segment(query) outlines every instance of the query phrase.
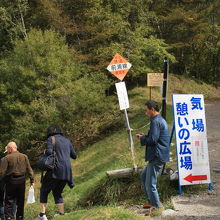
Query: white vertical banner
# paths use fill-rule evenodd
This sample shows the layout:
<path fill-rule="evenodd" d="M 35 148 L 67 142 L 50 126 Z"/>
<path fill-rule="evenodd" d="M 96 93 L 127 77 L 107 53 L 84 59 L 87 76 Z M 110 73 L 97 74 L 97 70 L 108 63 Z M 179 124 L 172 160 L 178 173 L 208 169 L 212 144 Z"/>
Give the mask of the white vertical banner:
<path fill-rule="evenodd" d="M 208 150 L 207 135 L 207 131 L 205 113 L 204 97 L 200 94 L 173 94 L 173 108 L 175 124 L 176 142 L 176 147 L 178 164 L 179 176 L 179 185 L 189 185 L 196 184 L 211 183 L 210 171 Z"/>
<path fill-rule="evenodd" d="M 120 110 L 123 110 L 129 108 L 129 102 L 128 98 L 127 91 L 126 87 L 125 82 L 120 82 L 115 84 L 117 92 L 119 102 Z"/>

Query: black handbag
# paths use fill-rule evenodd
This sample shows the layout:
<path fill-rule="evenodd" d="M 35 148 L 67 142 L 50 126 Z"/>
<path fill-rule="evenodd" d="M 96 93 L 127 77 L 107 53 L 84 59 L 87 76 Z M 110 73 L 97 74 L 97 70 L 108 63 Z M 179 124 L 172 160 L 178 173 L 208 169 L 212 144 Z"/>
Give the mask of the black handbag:
<path fill-rule="evenodd" d="M 55 150 L 55 142 L 56 144 L 55 138 L 53 135 L 52 137 L 53 153 L 49 155 L 44 154 L 41 156 L 37 162 L 37 167 L 42 171 L 50 171 L 55 169 L 56 167 L 57 162 L 57 158 Z"/>

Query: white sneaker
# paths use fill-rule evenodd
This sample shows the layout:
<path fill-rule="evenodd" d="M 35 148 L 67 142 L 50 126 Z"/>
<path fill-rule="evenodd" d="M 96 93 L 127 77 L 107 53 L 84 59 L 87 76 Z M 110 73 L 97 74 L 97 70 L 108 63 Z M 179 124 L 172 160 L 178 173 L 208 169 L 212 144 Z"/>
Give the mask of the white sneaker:
<path fill-rule="evenodd" d="M 56 217 L 63 215 L 66 215 L 64 214 L 57 213 L 53 216 Z"/>
<path fill-rule="evenodd" d="M 43 215 L 41 218 L 39 214 L 35 220 L 48 220 L 46 216 L 47 215 Z"/>

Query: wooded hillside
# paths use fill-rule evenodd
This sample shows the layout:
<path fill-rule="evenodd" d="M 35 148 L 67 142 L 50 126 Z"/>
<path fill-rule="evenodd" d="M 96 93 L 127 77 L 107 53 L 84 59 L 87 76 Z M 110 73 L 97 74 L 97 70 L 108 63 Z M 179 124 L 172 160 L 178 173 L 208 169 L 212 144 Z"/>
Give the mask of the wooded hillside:
<path fill-rule="evenodd" d="M 106 69 L 114 54 L 119 53 L 132 63 L 132 68 L 127 75 L 125 81 L 129 85 L 145 84 L 146 72 L 162 71 L 163 59 L 166 55 L 170 61 L 170 72 L 194 78 L 218 86 L 220 79 L 220 0 L 214 0 L 160 0 L 156 1 L 148 0 L 46 0 L 0 0 L 0 124 L 0 143 L 3 147 L 6 142 L 13 139 L 19 143 L 23 150 L 35 151 L 42 148 L 45 138 L 45 129 L 52 123 L 58 123 L 63 127 L 67 135 L 80 146 L 92 141 L 104 131 L 116 126 L 115 120 L 119 117 L 115 108 L 116 98 L 112 96 L 112 86 L 117 81 Z"/>

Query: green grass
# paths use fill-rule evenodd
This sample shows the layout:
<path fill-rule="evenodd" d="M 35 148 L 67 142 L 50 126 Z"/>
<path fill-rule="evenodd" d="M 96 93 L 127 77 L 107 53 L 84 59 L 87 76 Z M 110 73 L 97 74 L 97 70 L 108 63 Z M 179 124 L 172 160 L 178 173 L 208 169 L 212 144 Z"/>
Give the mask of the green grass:
<path fill-rule="evenodd" d="M 101 206 L 88 210 L 81 210 L 75 211 L 71 213 L 61 217 L 57 217 L 56 219 L 59 220 L 63 219 L 64 220 L 107 220 L 109 219 L 114 220 L 124 220 L 128 219 L 133 220 L 138 220 L 151 219 L 148 217 L 143 217 L 135 214 L 130 211 L 126 210 L 122 208 L 116 207 L 106 207 Z"/>
<path fill-rule="evenodd" d="M 213 100 L 214 99 L 219 100 L 220 98 L 220 90 L 212 86 L 201 81 L 194 81 L 194 80 L 190 78 L 186 78 L 181 76 L 178 76 L 170 74 L 169 79 L 169 89 L 168 94 L 169 98 L 171 98 L 171 94 L 203 94 L 205 98 L 205 100 L 211 99 Z"/>
<path fill-rule="evenodd" d="M 126 207 L 131 204 L 138 205 L 145 203 L 143 191 L 140 186 L 140 179 L 139 175 L 133 176 L 123 179 L 109 179 L 106 175 L 106 171 L 111 170 L 133 167 L 131 156 L 131 152 L 128 146 L 128 137 L 126 129 L 122 126 L 117 129 L 106 131 L 109 134 L 101 140 L 89 146 L 84 150 L 78 153 L 78 159 L 73 162 L 73 174 L 75 181 L 75 186 L 72 190 L 67 186 L 64 191 L 63 195 L 65 203 L 65 210 L 68 215 L 60 217 L 56 219 L 144 219 L 123 208 L 117 208 L 117 206 Z M 146 133 L 147 128 L 141 128 L 149 122 L 144 113 L 143 105 L 149 98 L 149 88 L 139 87 L 128 92 L 130 105 L 128 112 L 131 128 L 134 128 L 133 135 L 136 159 L 137 166 L 145 166 L 144 155 L 145 147 L 141 147 L 137 139 L 134 134 L 142 132 Z M 182 79 L 182 84 L 179 78 L 170 77 L 168 96 L 167 119 L 171 131 L 173 121 L 172 117 L 171 98 L 171 93 L 201 93 L 203 90 L 206 98 L 217 98 L 215 89 L 205 84 L 196 84 L 192 80 Z M 159 178 L 158 187 L 161 199 L 166 208 L 172 208 L 170 197 L 177 194 L 178 186 L 177 182 L 170 182 L 168 176 L 163 176 Z M 25 206 L 25 213 L 26 219 L 33 219 L 39 212 L 39 202 Z M 56 212 L 56 208 L 51 193 L 48 200 L 47 215 L 50 220 Z M 159 101 L 161 100 L 161 95 L 158 88 L 152 88 L 152 99 Z M 186 192 L 198 192 L 205 187 L 202 186 L 194 186 L 192 187 L 185 187 Z M 35 188 L 37 201 L 39 201 L 39 190 L 40 186 L 39 179 L 39 174 L 36 174 L 37 182 Z M 121 112 L 120 122 L 119 125 L 124 123 L 124 116 Z M 171 167 L 177 163 L 174 161 L 166 165 Z M 172 147 L 171 150 L 175 159 L 175 147 Z"/>

